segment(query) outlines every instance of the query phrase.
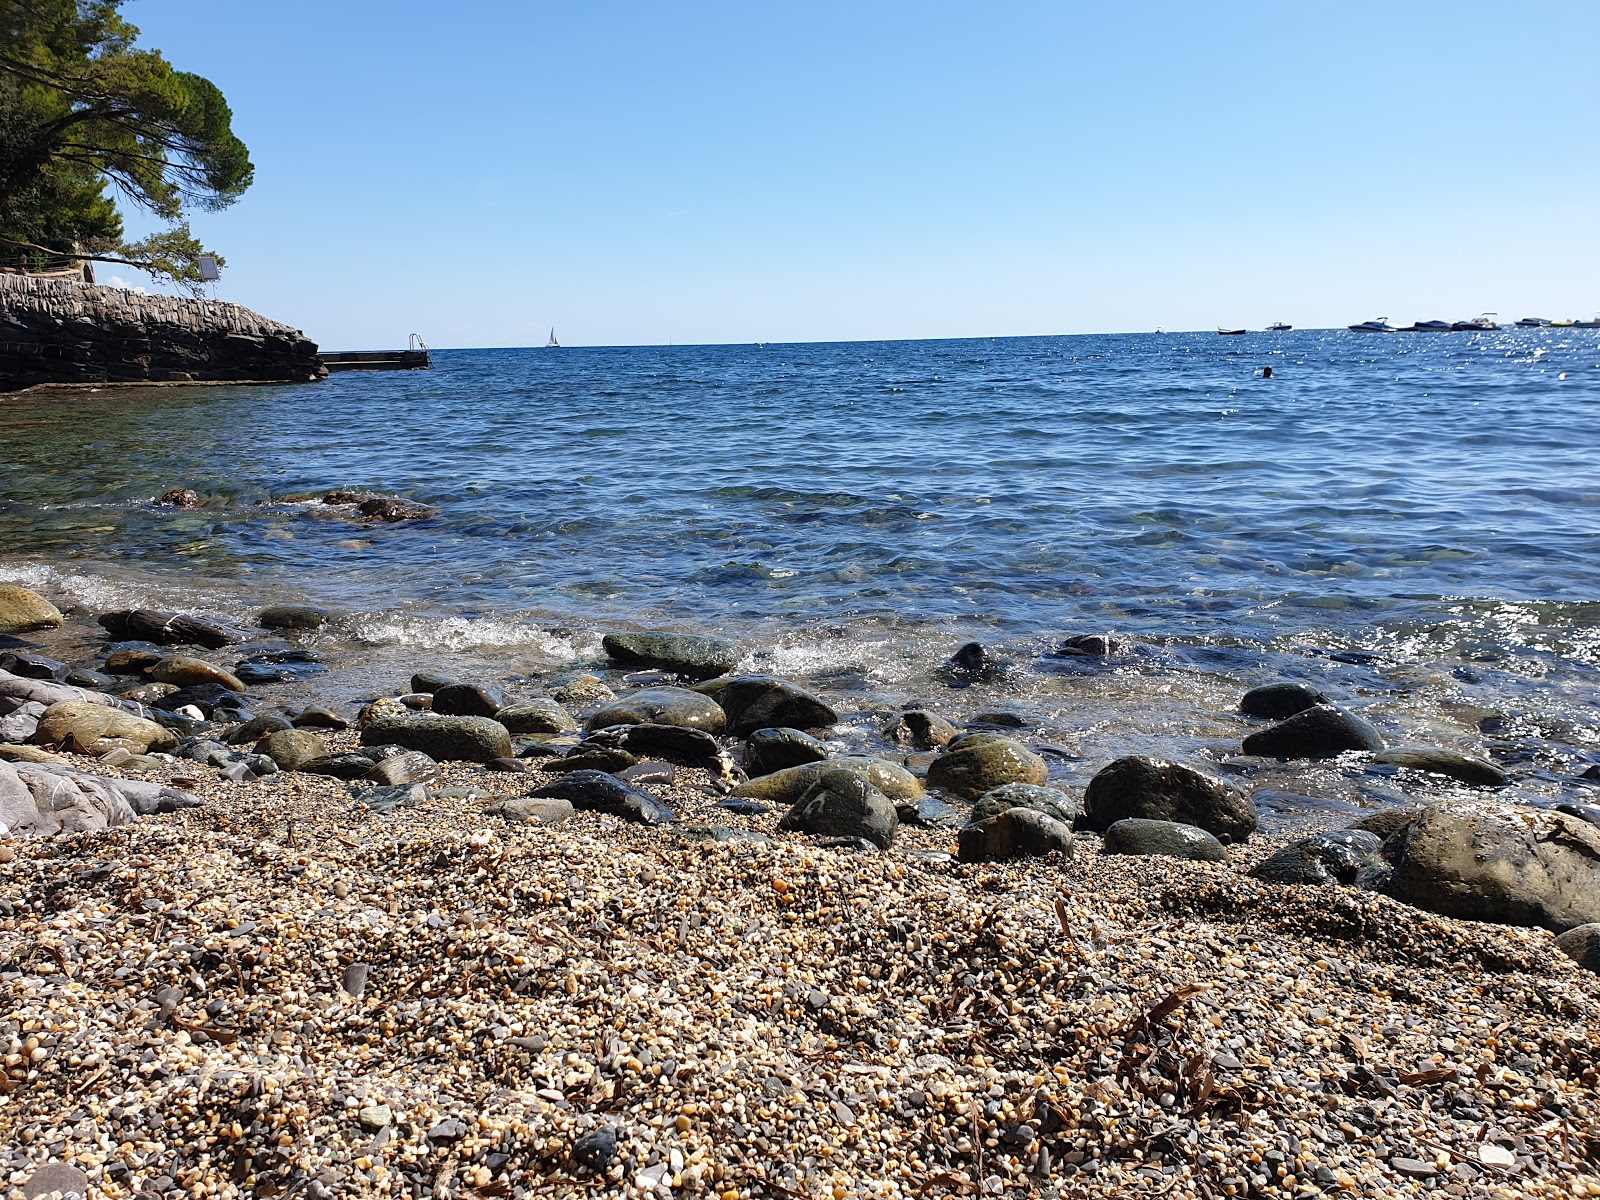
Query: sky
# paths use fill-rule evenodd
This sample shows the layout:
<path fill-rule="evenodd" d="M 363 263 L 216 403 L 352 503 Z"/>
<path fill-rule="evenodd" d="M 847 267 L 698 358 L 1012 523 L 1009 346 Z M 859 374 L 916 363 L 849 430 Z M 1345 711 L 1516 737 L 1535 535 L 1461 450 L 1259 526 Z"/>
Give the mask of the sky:
<path fill-rule="evenodd" d="M 143 44 L 222 87 L 256 167 L 256 183 L 235 206 L 192 223 L 228 264 L 215 294 L 301 328 L 326 350 L 398 347 L 415 331 L 436 347 L 542 345 L 552 326 L 564 345 L 825 341 L 1259 327 L 1278 319 L 1308 329 L 1371 318 L 1588 317 L 1600 308 L 1600 5 L 1591 1 L 1404 3 L 992 2 L 711 3 L 358 0 L 127 0 Z M 100 272 L 147 284 L 125 267 Z"/>

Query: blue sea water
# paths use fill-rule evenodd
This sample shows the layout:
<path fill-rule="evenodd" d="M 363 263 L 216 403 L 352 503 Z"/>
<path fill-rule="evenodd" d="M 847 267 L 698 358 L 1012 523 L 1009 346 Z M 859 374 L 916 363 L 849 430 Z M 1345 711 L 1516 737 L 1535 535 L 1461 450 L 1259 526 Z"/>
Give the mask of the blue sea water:
<path fill-rule="evenodd" d="M 1600 337 L 1590 330 L 1514 330 L 1488 334 L 1119 335 L 800 345 L 440 351 L 430 372 L 344 374 L 314 385 L 32 393 L 0 400 L 0 576 L 46 582 L 90 604 L 155 603 L 246 613 L 265 601 L 311 600 L 354 613 L 351 637 L 524 662 L 581 659 L 598 632 L 621 623 L 716 632 L 774 651 L 764 665 L 833 674 L 837 684 L 916 696 L 932 678 L 911 669 L 974 637 L 1028 659 L 1065 633 L 1111 632 L 1155 648 L 1153 662 L 1244 681 L 1351 660 L 1367 671 L 1488 680 L 1491 696 L 1439 698 L 1412 725 L 1440 720 L 1450 704 L 1561 710 L 1568 746 L 1589 747 L 1600 644 Z M 373 489 L 433 505 L 432 520 L 376 527 L 293 497 L 334 488 Z M 154 498 L 182 486 L 207 497 L 197 513 L 160 507 Z M 1148 704 L 1159 669 L 1135 662 Z M 1361 686 L 1412 692 L 1375 674 Z"/>

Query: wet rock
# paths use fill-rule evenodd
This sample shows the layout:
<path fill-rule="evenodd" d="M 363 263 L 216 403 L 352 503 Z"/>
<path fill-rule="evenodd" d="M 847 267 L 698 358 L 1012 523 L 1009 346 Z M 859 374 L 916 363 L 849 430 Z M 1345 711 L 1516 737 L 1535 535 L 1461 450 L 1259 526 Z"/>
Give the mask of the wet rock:
<path fill-rule="evenodd" d="M 253 717 L 231 730 L 223 739 L 232 744 L 240 744 L 259 740 L 274 732 L 292 729 L 292 725 L 288 718 L 280 714 L 267 713 Z"/>
<path fill-rule="evenodd" d="M 431 695 L 444 688 L 460 682 L 451 677 L 434 672 L 423 671 L 415 673 L 411 676 L 410 685 L 412 693 Z"/>
<path fill-rule="evenodd" d="M 1272 720 L 1282 720 L 1320 705 L 1331 706 L 1331 702 L 1323 692 L 1304 684 L 1291 682 L 1266 685 L 1247 691 L 1241 699 L 1239 707 L 1241 712 L 1249 716 Z"/>
<path fill-rule="evenodd" d="M 88 668 L 77 668 L 67 672 L 63 681 L 72 686 L 97 690 L 108 690 L 116 686 L 118 681 L 110 675 Z"/>
<path fill-rule="evenodd" d="M 965 822 L 960 810 L 940 800 L 929 797 L 925 797 L 919 800 L 898 802 L 895 807 L 900 823 L 919 828 L 934 828 L 959 825 Z"/>
<path fill-rule="evenodd" d="M 303 761 L 294 769 L 305 774 L 326 776 L 348 781 L 361 780 L 374 766 L 372 760 L 357 752 L 342 752 L 320 756 Z"/>
<path fill-rule="evenodd" d="M 328 492 L 323 498 L 324 504 L 354 504 L 357 513 L 368 519 L 393 523 L 398 522 L 427 519 L 437 515 L 437 511 L 429 506 L 397 497 L 376 496 L 345 491 Z"/>
<path fill-rule="evenodd" d="M 598 771 L 579 770 L 568 774 L 558 781 L 529 793 L 534 798 L 551 798 L 568 800 L 576 810 L 600 812 L 645 825 L 661 825 L 677 821 L 674 810 L 647 791 L 627 784 L 609 774 Z"/>
<path fill-rule="evenodd" d="M 1330 705 L 1318 705 L 1298 713 L 1275 725 L 1245 737 L 1242 748 L 1244 754 L 1284 759 L 1327 759 L 1349 751 L 1375 752 L 1384 749 L 1384 744 L 1377 730 L 1365 720 Z"/>
<path fill-rule="evenodd" d="M 121 676 L 141 676 L 165 656 L 160 649 L 152 645 L 136 646 L 119 646 L 109 654 L 103 665 L 109 674 Z"/>
<path fill-rule="evenodd" d="M 1020 729 L 1028 727 L 1032 722 L 1022 714 L 1009 710 L 989 710 L 974 714 L 968 722 L 969 727 L 986 727 Z"/>
<path fill-rule="evenodd" d="M 1320 833 L 1287 846 L 1253 868 L 1250 873 L 1253 877 L 1274 883 L 1315 885 L 1354 884 L 1362 871 L 1375 863 L 1384 840 L 1372 831 L 1350 829 Z"/>
<path fill-rule="evenodd" d="M 833 769 L 822 771 L 778 824 L 780 830 L 830 836 L 866 838 L 880 849 L 889 849 L 900 821 L 894 803 L 859 774 L 849 770 Z"/>
<path fill-rule="evenodd" d="M 1007 665 L 979 642 L 970 642 L 961 646 L 936 673 L 937 677 L 949 687 L 964 688 L 976 683 L 993 681 L 1002 677 L 1007 672 Z"/>
<path fill-rule="evenodd" d="M 1080 811 L 1077 801 L 1064 791 L 1052 787 L 1021 783 L 1004 784 L 983 794 L 975 804 L 969 817 L 970 823 L 979 824 L 1014 807 L 1036 811 L 1071 826 L 1078 818 Z"/>
<path fill-rule="evenodd" d="M 578 724 L 556 700 L 545 698 L 537 698 L 505 707 L 492 715 L 514 735 L 541 734 L 561 734 L 578 730 Z M 435 711 L 439 711 L 436 696 Z"/>
<path fill-rule="evenodd" d="M 1600 923 L 1593 922 L 1574 927 L 1559 935 L 1555 940 L 1556 947 L 1588 971 L 1600 974 Z"/>
<path fill-rule="evenodd" d="M 1378 836 L 1381 841 L 1385 841 L 1420 818 L 1427 810 L 1420 807 L 1402 807 L 1386 809 L 1372 813 L 1351 823 L 1351 830 L 1370 832 Z"/>
<path fill-rule="evenodd" d="M 1227 856 L 1226 848 L 1209 832 L 1193 825 L 1165 820 L 1130 818 L 1114 822 L 1103 834 L 1102 853 L 1116 855 L 1156 855 L 1194 861 L 1224 862 Z"/>
<path fill-rule="evenodd" d="M 563 705 L 586 706 L 602 704 L 615 699 L 615 692 L 595 675 L 580 675 L 560 685 L 552 691 L 552 697 Z"/>
<path fill-rule="evenodd" d="M 928 769 L 927 780 L 929 786 L 938 787 L 962 799 L 975 800 L 997 787 L 1010 783 L 1044 784 L 1048 778 L 1048 767 L 1044 760 L 1013 739 L 987 734 L 967 734 L 950 743 L 945 753 L 931 763 Z"/>
<path fill-rule="evenodd" d="M 19 586 L 0 586 L 0 636 L 11 636 L 46 629 L 59 628 L 63 622 L 62 614 L 54 605 L 35 592 Z"/>
<path fill-rule="evenodd" d="M 638 762 L 637 756 L 621 749 L 591 746 L 585 743 L 574 747 L 563 757 L 550 759 L 543 763 L 539 769 L 557 773 L 566 773 L 578 770 L 592 770 L 615 773 L 632 766 Z"/>
<path fill-rule="evenodd" d="M 0 670 L 22 677 L 53 681 L 65 681 L 69 671 L 67 664 L 44 656 L 23 651 L 0 652 Z"/>
<path fill-rule="evenodd" d="M 1373 755 L 1372 762 L 1389 766 L 1443 776 L 1474 786 L 1487 787 L 1502 787 L 1510 780 L 1508 774 L 1495 763 L 1481 758 L 1439 748 L 1398 748 L 1381 750 Z"/>
<path fill-rule="evenodd" d="M 749 736 L 744 747 L 744 767 L 749 776 L 755 777 L 794 767 L 825 760 L 829 753 L 827 746 L 818 739 L 797 729 L 780 727 L 754 730 Z"/>
<path fill-rule="evenodd" d="M 1070 858 L 1074 850 L 1074 836 L 1068 825 L 1041 812 L 1029 809 L 1014 808 L 1006 810 L 981 822 L 968 824 L 958 833 L 958 858 L 964 862 L 1002 861 L 1043 856 L 1054 852 Z"/>
<path fill-rule="evenodd" d="M 403 808 L 418 807 L 427 797 L 426 789 L 420 784 L 351 788 L 354 801 L 374 812 L 391 813 Z"/>
<path fill-rule="evenodd" d="M 1091 780 L 1085 791 L 1081 824 L 1090 829 L 1104 831 L 1117 821 L 1132 818 L 1192 824 L 1218 837 L 1242 843 L 1258 826 L 1256 809 L 1248 797 L 1224 781 L 1191 766 L 1140 756 L 1128 756 L 1110 763 Z"/>
<path fill-rule="evenodd" d="M 341 731 L 349 727 L 349 722 L 324 706 L 312 705 L 303 709 L 292 718 L 292 725 L 301 728 L 321 728 L 336 731 Z"/>
<path fill-rule="evenodd" d="M 259 653 L 240 661 L 234 668 L 234 673 L 248 685 L 293 682 L 311 678 L 327 671 L 320 655 L 309 649 L 298 648 L 289 650 Z"/>
<path fill-rule="evenodd" d="M 768 815 L 772 810 L 767 806 L 753 801 L 733 799 L 719 802 L 716 807 L 738 815 L 749 816 L 757 816 Z"/>
<path fill-rule="evenodd" d="M 432 711 L 442 716 L 463 716 L 496 717 L 499 711 L 507 706 L 506 696 L 501 689 L 484 685 L 465 683 L 453 683 L 441 687 L 433 692 Z"/>
<path fill-rule="evenodd" d="M 636 757 L 656 757 L 681 766 L 704 769 L 721 776 L 732 764 L 715 738 L 700 729 L 649 723 L 611 726 L 591 732 L 581 744 L 579 748 L 610 748 L 624 751 Z"/>
<path fill-rule="evenodd" d="M 468 716 L 440 716 L 432 713 L 387 717 L 370 723 L 361 733 L 362 744 L 371 745 L 394 743 L 423 753 L 438 761 L 464 761 L 483 762 L 512 756 L 511 738 L 505 727 L 491 718 Z"/>
<path fill-rule="evenodd" d="M 219 666 L 197 658 L 182 656 L 162 658 L 149 669 L 150 677 L 156 681 L 173 684 L 181 688 L 212 684 L 240 694 L 246 691 L 245 684 L 234 674 Z"/>
<path fill-rule="evenodd" d="M 1122 647 L 1118 641 L 1108 635 L 1092 634 L 1070 636 L 1060 643 L 1052 652 L 1056 657 L 1075 657 L 1102 658 L 1111 656 L 1120 652 Z"/>
<path fill-rule="evenodd" d="M 268 757 L 282 770 L 291 771 L 301 770 L 303 765 L 326 756 L 329 752 L 322 737 L 310 731 L 291 727 L 270 732 L 257 743 L 255 751 Z"/>
<path fill-rule="evenodd" d="M 727 673 L 735 667 L 740 657 L 739 651 L 729 642 L 716 638 L 659 631 L 606 634 L 602 640 L 603 649 L 613 661 L 626 666 L 639 666 L 664 670 L 696 680 L 710 679 Z"/>
<path fill-rule="evenodd" d="M 439 768 L 437 763 L 427 755 L 417 751 L 403 750 L 373 763 L 368 771 L 360 777 L 362 781 L 382 786 L 400 786 L 429 782 L 437 776 Z"/>
<path fill-rule="evenodd" d="M 168 730 L 151 720 L 144 719 L 105 705 L 82 701 L 66 701 L 50 705 L 40 719 L 34 738 L 36 744 L 63 748 L 72 752 L 97 755 L 121 745 L 137 755 L 153 750 L 166 750 L 176 745 L 178 739 Z"/>
<path fill-rule="evenodd" d="M 924 750 L 944 747 L 958 736 L 955 726 L 943 718 L 925 710 L 918 709 L 902 712 L 882 729 L 882 735 L 886 740 Z"/>
<path fill-rule="evenodd" d="M 825 729 L 837 723 L 837 712 L 821 697 L 792 682 L 775 676 L 750 675 L 712 681 L 697 688 L 715 699 L 727 716 L 729 732 L 736 736 L 746 736 L 758 729 L 770 727 L 787 727 L 805 730 Z"/>
<path fill-rule="evenodd" d="M 187 510 L 200 509 L 204 504 L 202 497 L 193 489 L 181 488 L 169 490 L 160 497 L 158 503 L 163 506 Z"/>
<path fill-rule="evenodd" d="M 1481 814 L 1450 813 L 1430 809 L 1397 836 L 1389 854 L 1393 862 L 1392 889 L 1397 897 L 1420 908 L 1461 919 L 1544 927 L 1560 933 L 1579 925 L 1600 921 L 1600 829 L 1563 814 L 1543 812 L 1533 815 L 1534 828 L 1509 824 Z"/>
<path fill-rule="evenodd" d="M 213 649 L 218 649 L 247 640 L 245 633 L 215 621 L 195 616 L 148 610 L 125 610 L 102 614 L 97 622 L 113 636 L 120 639 L 148 641 L 160 645 L 198 645 Z"/>
<path fill-rule="evenodd" d="M 721 733 L 726 726 L 726 716 L 723 709 L 709 697 L 689 690 L 667 687 L 654 687 L 630 693 L 599 709 L 588 719 L 587 728 L 596 730 L 616 725 L 639 724 L 669 725 L 702 730 L 710 734 Z"/>
<path fill-rule="evenodd" d="M 631 785 L 643 787 L 651 785 L 664 786 L 671 786 L 676 778 L 676 768 L 672 763 L 646 760 L 635 763 L 615 772 L 618 778 Z"/>
<path fill-rule="evenodd" d="M 318 629 L 333 617 L 329 609 L 305 605 L 279 605 L 267 607 L 257 614 L 257 625 L 267 629 L 294 631 L 305 631 Z"/>
<path fill-rule="evenodd" d="M 882 759 L 863 756 L 847 756 L 785 769 L 752 779 L 734 789 L 732 797 L 793 806 L 825 770 L 840 769 L 859 774 L 892 801 L 913 800 L 922 797 L 924 789 L 920 781 L 903 767 Z"/>

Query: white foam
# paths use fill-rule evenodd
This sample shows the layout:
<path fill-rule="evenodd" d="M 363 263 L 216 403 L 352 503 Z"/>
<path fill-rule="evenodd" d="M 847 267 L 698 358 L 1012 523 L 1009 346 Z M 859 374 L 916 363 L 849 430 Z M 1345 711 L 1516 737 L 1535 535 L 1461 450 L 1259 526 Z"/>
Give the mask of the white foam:
<path fill-rule="evenodd" d="M 355 638 L 373 645 L 404 645 L 437 650 L 459 650 L 488 647 L 532 647 L 548 658 L 568 662 L 579 658 L 585 650 L 577 644 L 580 640 L 598 644 L 598 640 L 577 635 L 558 635 L 531 622 L 505 617 L 433 617 L 389 613 L 357 617 L 352 632 Z"/>

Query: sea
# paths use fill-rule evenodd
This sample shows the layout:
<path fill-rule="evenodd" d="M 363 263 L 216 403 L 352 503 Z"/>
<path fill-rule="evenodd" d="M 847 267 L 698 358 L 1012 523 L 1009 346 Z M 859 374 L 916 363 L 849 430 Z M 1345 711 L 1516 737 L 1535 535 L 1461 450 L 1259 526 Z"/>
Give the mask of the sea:
<path fill-rule="evenodd" d="M 1590 797 L 1580 773 L 1600 758 L 1600 336 L 1593 329 L 1448 334 L 1146 334 L 811 344 L 436 351 L 430 371 L 343 373 L 318 384 L 42 391 L 0 397 L 0 582 L 22 582 L 75 609 L 67 629 L 36 646 L 87 662 L 102 648 L 93 613 L 128 606 L 193 611 L 244 622 L 267 603 L 319 603 L 340 615 L 304 642 L 328 661 L 327 674 L 265 694 L 271 702 L 357 701 L 403 690 L 413 669 L 505 682 L 529 695 L 605 664 L 599 638 L 612 629 L 666 629 L 724 636 L 747 652 L 742 669 L 787 675 L 840 702 L 840 748 L 872 748 L 889 713 L 920 704 L 960 720 L 1008 721 L 1052 749 L 1053 770 L 1075 783 L 1120 753 L 1153 753 L 1249 774 L 1286 814 L 1346 811 L 1403 800 L 1435 784 L 1356 765 L 1278 767 L 1239 761 L 1238 694 L 1265 681 L 1308 681 L 1374 721 L 1393 744 L 1440 746 L 1492 757 L 1513 771 L 1512 801 L 1543 804 Z M 314 498 L 333 488 L 400 496 L 436 510 L 426 520 L 376 525 Z M 957 647 L 978 641 L 1001 669 L 968 687 L 941 669 Z M 1095 660 L 1057 653 L 1066 637 L 1110 634 L 1119 652 Z M 175 487 L 198 491 L 202 509 L 167 508 L 157 498 Z"/>

